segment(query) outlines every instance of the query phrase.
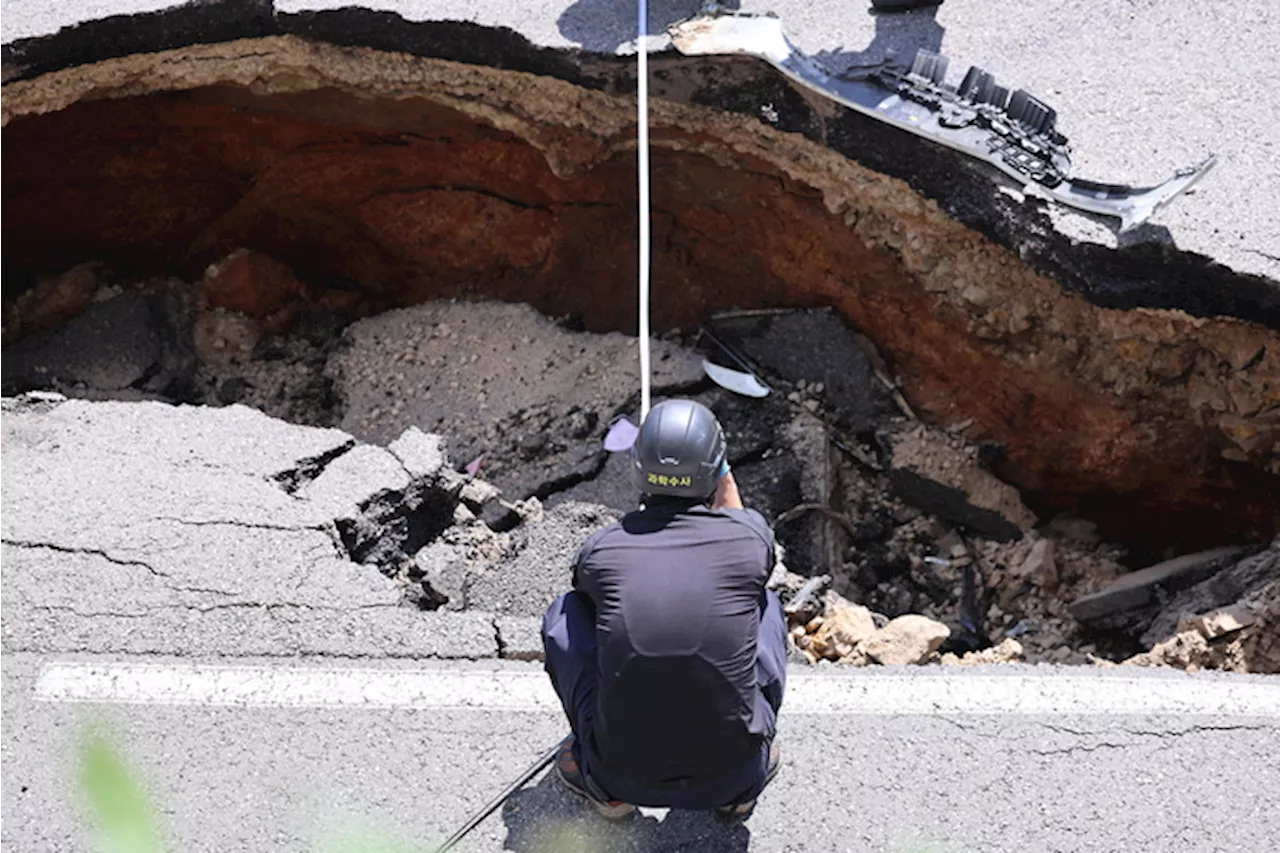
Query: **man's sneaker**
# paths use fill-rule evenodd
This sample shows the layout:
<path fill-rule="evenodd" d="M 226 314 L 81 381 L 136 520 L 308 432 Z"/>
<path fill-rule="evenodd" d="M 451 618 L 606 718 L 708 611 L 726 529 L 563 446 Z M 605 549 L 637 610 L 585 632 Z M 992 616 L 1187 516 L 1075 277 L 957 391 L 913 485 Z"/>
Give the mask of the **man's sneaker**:
<path fill-rule="evenodd" d="M 554 766 L 558 776 L 567 789 L 589 801 L 599 815 L 610 820 L 617 820 L 628 817 L 636 812 L 636 805 L 613 800 L 608 800 L 592 792 L 596 786 L 590 784 L 581 770 L 573 752 L 574 736 L 570 735 L 561 742 Z"/>
<path fill-rule="evenodd" d="M 752 799 L 719 807 L 715 811 L 717 817 L 727 822 L 736 823 L 742 822 L 748 819 L 754 811 L 757 799 Z M 781 765 L 779 745 L 774 741 L 770 746 L 769 763 L 762 789 L 768 785 L 777 774 Z"/>

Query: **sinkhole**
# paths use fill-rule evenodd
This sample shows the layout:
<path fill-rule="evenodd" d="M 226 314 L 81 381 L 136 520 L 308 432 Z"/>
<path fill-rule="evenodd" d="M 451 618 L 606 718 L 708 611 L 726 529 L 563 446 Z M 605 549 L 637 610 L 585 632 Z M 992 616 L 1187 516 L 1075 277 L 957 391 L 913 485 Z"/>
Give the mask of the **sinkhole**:
<path fill-rule="evenodd" d="M 63 274 L 87 263 L 112 278 L 199 301 L 207 269 L 240 251 L 264 258 L 220 307 L 245 316 L 255 340 L 306 333 L 320 351 L 354 319 L 440 300 L 523 302 L 577 330 L 634 333 L 637 233 L 634 79 L 621 61 L 586 64 L 559 75 L 555 63 L 454 61 L 284 34 L 112 56 L 95 63 L 22 74 L 3 86 L 5 359 L 86 310 L 96 297 L 77 296 Z M 656 61 L 653 113 L 653 325 L 671 341 L 690 341 L 693 330 L 723 312 L 789 308 L 827 311 L 871 347 L 911 416 L 983 449 L 983 464 L 1044 520 L 1064 511 L 1093 521 L 1104 535 L 1149 558 L 1220 544 L 1266 541 L 1280 528 L 1280 348 L 1271 305 L 1250 282 L 1196 259 L 1060 245 L 1031 258 L 970 205 L 965 216 L 929 182 L 953 156 L 858 117 L 820 114 L 769 71 L 739 60 L 665 60 Z M 801 329 L 768 342 L 794 380 L 831 371 Z M 180 400 L 200 395 L 152 372 L 131 388 Z M 328 410 L 338 423 L 344 403 L 327 386 L 314 388 L 311 412 Z M 893 168 L 858 154 L 858 142 L 874 137 L 895 157 Z M 42 377 L 16 369 L 5 378 L 6 394 L 41 386 Z M 781 114 L 764 122 L 748 96 L 764 89 Z M 594 441 L 606 425 L 596 413 L 581 434 Z M 875 425 L 861 425 L 847 441 L 869 440 Z M 726 406 L 749 421 L 752 408 L 739 400 Z M 278 291 L 252 289 L 281 278 L 292 282 Z M 234 387 L 205 394 L 239 400 Z M 953 181 L 969 193 L 974 176 Z"/>

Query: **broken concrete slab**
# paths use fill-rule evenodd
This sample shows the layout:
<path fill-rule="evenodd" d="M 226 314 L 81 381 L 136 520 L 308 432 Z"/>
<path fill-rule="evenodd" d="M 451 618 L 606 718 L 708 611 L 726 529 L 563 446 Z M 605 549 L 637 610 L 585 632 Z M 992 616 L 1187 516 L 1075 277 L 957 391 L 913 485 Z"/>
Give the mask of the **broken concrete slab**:
<path fill-rule="evenodd" d="M 889 475 L 895 494 L 912 506 L 1000 541 L 1018 539 L 1035 525 L 1037 518 L 1023 503 L 1017 490 L 997 478 L 982 466 L 974 447 L 946 431 L 920 424 L 885 435 L 889 448 L 891 469 Z"/>
<path fill-rule="evenodd" d="M 1159 563 L 1123 576 L 1104 589 L 1077 599 L 1069 605 L 1069 612 L 1079 621 L 1095 620 L 1114 613 L 1141 607 L 1151 600 L 1157 587 L 1172 590 L 1182 589 L 1204 580 L 1235 561 L 1249 549 L 1245 547 L 1228 546 L 1186 555 Z"/>
<path fill-rule="evenodd" d="M 404 587 L 347 553 L 333 490 L 345 483 L 401 486 L 410 479 L 392 455 L 378 448 L 360 449 L 345 432 L 286 424 L 239 405 L 215 410 L 150 403 L 94 403 L 46 398 L 6 401 L 3 422 L 3 482 L 4 640 L 6 649 L 175 654 L 303 654 L 492 657 L 498 652 L 491 618 L 484 614 L 424 614 L 404 604 Z M 413 509 L 396 509 L 405 529 L 375 515 L 387 542 L 415 550 Z M 308 488 L 324 499 L 307 499 Z"/>
<path fill-rule="evenodd" d="M 1148 619 L 1133 619 L 1140 625 L 1147 625 L 1138 641 L 1145 648 L 1150 648 L 1178 632 L 1180 623 L 1184 618 L 1233 606 L 1257 594 L 1280 578 L 1280 552 L 1272 547 L 1236 562 L 1207 579 L 1174 593 L 1164 604 L 1147 606 L 1153 611 Z"/>
<path fill-rule="evenodd" d="M 329 464 L 318 477 L 298 490 L 295 496 L 322 506 L 336 518 L 356 518 L 361 512 L 361 507 L 388 493 L 405 491 L 411 483 L 410 476 L 397 457 L 385 449 L 368 445 L 361 445 L 353 448 Z"/>
<path fill-rule="evenodd" d="M 415 426 L 410 426 L 396 439 L 386 447 L 398 460 L 411 477 L 419 480 L 437 476 L 449 464 L 444 439 L 436 434 L 426 434 Z"/>

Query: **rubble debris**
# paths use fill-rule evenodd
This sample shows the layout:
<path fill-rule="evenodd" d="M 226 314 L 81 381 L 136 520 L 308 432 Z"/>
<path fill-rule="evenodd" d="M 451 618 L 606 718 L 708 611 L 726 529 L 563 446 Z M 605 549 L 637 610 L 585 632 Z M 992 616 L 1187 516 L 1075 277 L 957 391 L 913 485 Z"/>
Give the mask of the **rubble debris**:
<path fill-rule="evenodd" d="M 806 627 L 810 642 L 807 648 L 820 658 L 845 659 L 854 653 L 856 647 L 878 630 L 870 610 L 862 606 L 839 599 L 828 604 L 821 615 L 814 618 Z"/>
<path fill-rule="evenodd" d="M 860 644 L 859 648 L 873 661 L 887 665 L 907 665 L 927 662 L 952 632 L 942 623 L 917 614 L 908 614 L 892 620 Z"/>
<path fill-rule="evenodd" d="M 211 365 L 231 366 L 249 360 L 262 337 L 263 330 L 259 322 L 245 314 L 220 308 L 212 308 L 199 312 L 193 326 L 193 340 L 197 355 L 205 363 Z"/>
<path fill-rule="evenodd" d="M 805 382 L 821 389 L 820 396 L 831 412 L 853 433 L 871 431 L 892 409 L 892 405 L 874 378 L 874 368 L 855 338 L 855 334 L 834 311 L 820 309 L 729 313 L 715 316 L 711 324 L 715 332 L 768 372 L 790 383 Z"/>
<path fill-rule="evenodd" d="M 1057 568 L 1053 558 L 1054 548 L 1053 541 L 1049 539 L 1037 538 L 1030 553 L 1015 571 L 1015 575 L 1030 580 L 1038 586 L 1045 589 L 1049 589 L 1057 585 L 1058 579 Z"/>
<path fill-rule="evenodd" d="M 1023 645 L 1011 637 L 1007 637 L 999 643 L 985 649 L 967 652 L 962 655 L 958 655 L 952 652 L 945 653 L 941 656 L 940 664 L 950 666 L 971 666 L 1022 662 L 1024 658 Z"/>
<path fill-rule="evenodd" d="M 447 467 L 447 457 L 444 445 L 444 439 L 438 435 L 424 433 L 415 426 L 410 426 L 396 439 L 387 446 L 387 450 L 395 456 L 412 478 L 429 478 L 438 476 Z"/>
<path fill-rule="evenodd" d="M 181 331 L 171 326 L 163 294 L 126 292 L 101 302 L 93 303 L 63 326 L 28 336 L 18 344 L 5 349 L 2 368 L 4 394 L 11 395 L 30 390 L 55 390 L 75 396 L 145 399 L 153 393 L 162 393 L 189 368 L 178 356 Z"/>
<path fill-rule="evenodd" d="M 412 425 L 448 436 L 452 454 L 461 459 L 484 457 L 484 477 L 518 500 L 536 494 L 541 500 L 596 475 L 607 460 L 602 441 L 605 424 L 630 407 L 639 384 L 633 339 L 620 334 L 597 335 L 565 330 L 527 305 L 492 302 L 471 303 L 440 301 L 388 312 L 353 323 L 344 331 L 344 342 L 323 368 L 346 406 L 341 426 L 362 440 L 381 444 Z M 654 341 L 653 382 L 656 393 L 667 387 L 695 386 L 704 381 L 696 354 L 668 342 Z"/>
<path fill-rule="evenodd" d="M 1185 616 L 1179 621 L 1178 632 L 1197 631 L 1209 641 L 1241 630 L 1256 623 L 1256 618 L 1250 608 L 1240 603 L 1231 607 L 1193 616 Z"/>
<path fill-rule="evenodd" d="M 1131 634 L 1141 633 L 1139 643 L 1147 649 L 1176 632 L 1184 617 L 1233 606 L 1270 582 L 1280 579 L 1280 545 L 1273 543 L 1271 547 L 1225 568 L 1203 581 L 1173 594 L 1163 601 L 1158 599 L 1139 612 L 1126 614 L 1126 628 Z"/>
<path fill-rule="evenodd" d="M 1225 668 L 1232 657 L 1227 646 L 1211 644 L 1199 631 L 1191 630 L 1177 634 L 1153 647 L 1150 651 L 1138 654 L 1123 661 L 1123 665 L 1142 666 L 1160 666 L 1176 668 L 1191 672 L 1208 668 L 1218 669 Z"/>
<path fill-rule="evenodd" d="M 891 434 L 888 439 L 891 444 L 891 480 L 896 493 L 914 506 L 997 540 L 1017 539 L 1036 524 L 1036 516 L 1024 506 L 1016 489 L 1000 481 L 979 463 L 977 449 L 944 430 L 918 425 L 913 428 Z"/>
<path fill-rule="evenodd" d="M 832 581 L 829 575 L 821 575 L 808 579 L 800 588 L 790 600 L 785 603 L 784 610 L 790 620 L 797 620 L 806 623 L 816 616 L 823 610 L 824 604 L 822 595 Z"/>
<path fill-rule="evenodd" d="M 363 445 L 372 465 L 395 476 L 324 491 L 341 506 L 342 548 L 404 583 L 405 598 L 422 610 L 514 609 L 528 616 L 567 584 L 568 559 L 596 523 L 636 505 L 625 454 L 604 451 L 606 428 L 635 404 L 635 390 L 611 377 L 569 373 L 585 349 L 629 364 L 628 350 L 539 318 L 526 306 L 442 302 L 405 310 L 388 329 L 362 324 L 359 358 L 351 359 L 352 336 L 340 343 L 347 319 L 302 310 L 288 333 L 265 332 L 244 360 L 229 364 L 201 362 L 190 340 L 194 296 L 176 299 L 172 282 L 133 285 L 88 309 L 81 319 L 117 299 L 147 299 L 154 312 L 174 312 L 161 326 L 177 330 L 186 316 L 191 380 L 205 401 L 232 397 L 280 417 L 313 424 L 371 420 L 407 424 L 382 455 Z M 773 521 L 793 567 L 819 576 L 804 596 L 792 595 L 812 579 L 784 572 L 780 583 L 794 623 L 804 613 L 799 636 L 809 658 L 860 664 L 872 662 L 861 646 L 818 622 L 835 595 L 866 608 L 878 630 L 900 615 L 918 615 L 943 624 L 952 632 L 942 651 L 959 652 L 1017 636 L 1026 660 L 1080 660 L 1099 649 L 1118 661 L 1173 635 L 1180 617 L 1230 606 L 1265 579 L 1266 571 L 1245 574 L 1247 560 L 1167 599 L 1113 615 L 1130 625 L 1124 643 L 1111 641 L 1106 618 L 1079 625 L 1064 602 L 1099 591 L 1125 573 L 1123 549 L 1102 541 L 1095 524 L 1065 515 L 1006 542 L 904 500 L 887 469 L 898 437 L 923 429 L 886 409 L 877 426 L 883 445 L 842 428 L 825 383 L 801 378 L 765 400 L 742 399 L 713 388 L 698 375 L 698 358 L 673 335 L 665 342 L 694 384 L 676 388 L 711 405 L 730 433 L 731 459 L 747 500 Z M 513 360 L 563 351 L 563 359 L 549 367 L 550 387 L 539 370 L 519 379 L 538 391 L 533 403 L 494 422 L 464 407 L 466 394 Z M 469 453 L 485 457 L 485 482 L 452 468 L 441 437 L 408 410 L 443 393 L 462 407 L 448 413 Z M 344 466 L 328 470 L 354 442 L 279 481 L 294 494 L 336 482 Z M 927 445 L 943 444 L 942 458 L 982 470 L 982 456 L 958 425 L 945 433 L 928 428 Z M 378 392 L 352 402 L 329 361 L 383 383 Z M 531 500 L 509 502 L 504 496 L 526 497 L 501 477 L 530 469 Z M 498 389 L 513 399 L 529 401 L 529 389 L 508 384 Z M 568 504 L 594 505 L 587 518 L 557 508 Z M 1133 637 L 1149 625 L 1158 635 L 1140 648 Z M 525 580 L 535 592 L 525 601 L 512 592 Z M 162 365 L 174 334 L 160 333 Z M 1236 639 L 1259 645 L 1258 633 L 1244 629 Z M 153 392 L 130 388 L 98 395 L 147 395 Z M 554 533 L 535 533 L 545 522 L 542 494 Z M 426 343 L 412 338 L 426 317 Z"/>
<path fill-rule="evenodd" d="M 1072 616 L 1081 621 L 1095 620 L 1117 612 L 1140 607 L 1150 601 L 1157 587 L 1170 591 L 1184 588 L 1205 579 L 1233 562 L 1249 549 L 1244 547 L 1230 546 L 1184 555 L 1123 576 L 1106 588 L 1074 600 L 1069 607 Z"/>

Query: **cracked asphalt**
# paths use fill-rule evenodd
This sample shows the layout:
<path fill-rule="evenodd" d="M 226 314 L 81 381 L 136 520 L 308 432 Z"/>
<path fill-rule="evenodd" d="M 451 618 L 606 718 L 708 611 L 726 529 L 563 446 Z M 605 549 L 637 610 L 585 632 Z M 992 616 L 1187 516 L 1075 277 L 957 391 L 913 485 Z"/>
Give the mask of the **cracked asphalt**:
<path fill-rule="evenodd" d="M 352 563 L 335 539 L 336 521 L 363 500 L 431 470 L 432 462 L 399 443 L 401 459 L 336 431 L 288 425 L 242 407 L 206 409 L 155 404 L 8 401 L 3 414 L 3 534 L 2 669 L 3 848 L 18 851 L 88 849 L 74 788 L 76 738 L 87 720 L 105 721 L 152 791 L 175 850 L 317 850 L 342 837 L 397 839 L 428 850 L 564 734 L 560 715 L 544 705 L 491 707 L 471 695 L 431 707 L 398 706 L 369 692 L 327 704 L 140 699 L 76 702 L 36 693 L 50 667 L 77 661 L 141 665 L 153 686 L 165 680 L 166 665 L 248 665 L 269 672 L 413 670 L 445 685 L 453 672 L 480 673 L 501 694 L 508 679 L 541 680 L 539 664 L 497 659 L 499 652 L 537 643 L 528 621 L 482 613 L 426 613 L 401 604 L 398 586 L 370 566 Z M 1078 698 L 1049 712 L 1065 678 L 1085 672 L 1044 666 L 943 673 L 935 669 L 850 672 L 802 666 L 792 676 L 810 692 L 780 724 L 786 767 L 747 826 L 727 829 L 705 814 L 651 812 L 622 827 L 603 824 L 545 776 L 518 793 L 468 840 L 463 850 L 772 851 L 1261 851 L 1280 834 L 1280 771 L 1268 757 L 1280 750 L 1280 684 L 1269 678 L 1128 670 L 1091 673 L 1099 712 L 1081 712 Z M 883 703 L 851 713 L 846 703 L 821 706 L 822 689 L 903 677 L 959 697 L 948 685 L 982 678 L 982 696 L 1021 691 L 1035 713 L 1011 704 L 908 712 Z M 1121 683 L 1210 699 L 1192 714 L 1157 705 L 1145 713 L 1103 714 Z M 1234 690 L 1260 688 L 1250 704 L 1233 704 Z M 330 472 L 341 472 L 341 489 L 325 487 Z"/>

